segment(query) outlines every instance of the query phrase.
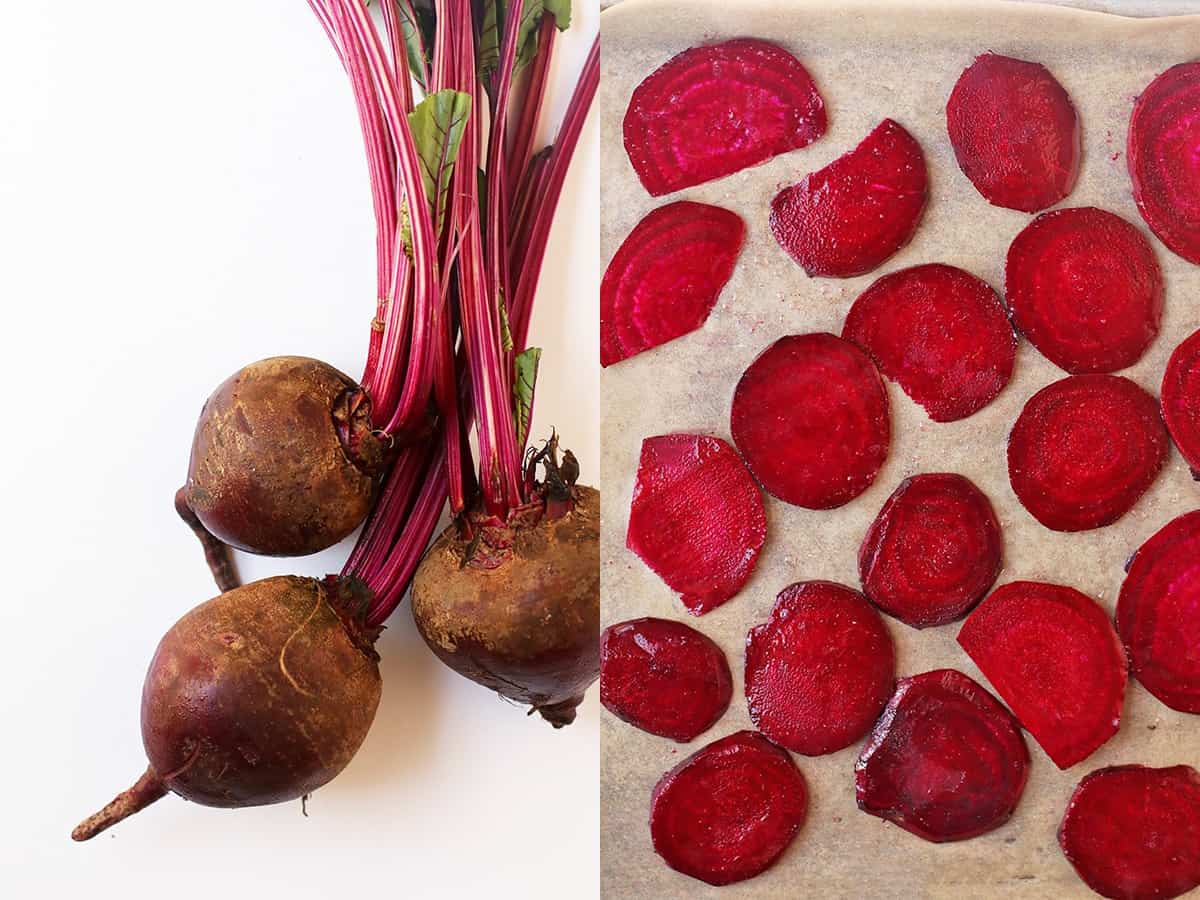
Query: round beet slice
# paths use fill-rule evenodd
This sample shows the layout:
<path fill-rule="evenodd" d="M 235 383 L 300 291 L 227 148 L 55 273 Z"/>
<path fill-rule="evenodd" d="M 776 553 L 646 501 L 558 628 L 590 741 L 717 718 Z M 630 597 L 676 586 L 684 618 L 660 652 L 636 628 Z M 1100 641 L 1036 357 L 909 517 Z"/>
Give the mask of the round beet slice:
<path fill-rule="evenodd" d="M 988 592 L 1001 571 L 1003 546 L 1000 527 L 988 498 L 968 479 L 958 474 L 922 474 L 906 479 L 888 499 L 867 532 L 859 552 L 859 569 L 865 595 L 881 610 L 915 628 L 939 626 L 962 618 Z"/>
<path fill-rule="evenodd" d="M 1046 358 L 1072 374 L 1112 372 L 1135 364 L 1158 335 L 1163 308 L 1163 276 L 1151 246 L 1138 229 L 1120 217 L 1100 209 L 1087 207 L 1055 210 L 1038 216 L 1017 235 L 1008 250 L 1005 275 L 1007 302 L 1017 327 Z"/>
<path fill-rule="evenodd" d="M 1059 846 L 1080 877 L 1096 894 L 1120 900 L 1160 900 L 1177 897 L 1200 885 L 1200 775 L 1188 765 L 1154 768 L 1138 765 L 1123 765 L 1098 769 L 1082 779 L 1071 798 L 1058 832 Z"/>
<path fill-rule="evenodd" d="M 859 740 L 868 732 L 891 695 L 895 682 L 895 653 L 891 637 L 879 614 L 860 593 L 835 583 L 816 581 L 794 584 L 784 589 L 778 596 L 767 623 L 751 628 L 746 641 L 745 686 L 751 719 L 763 734 L 786 749 L 811 756 L 835 752 Z"/>
<path fill-rule="evenodd" d="M 1127 680 L 1127 657 L 1107 615 L 1093 599 L 1070 587 L 1020 580 L 1000 587 L 981 603 L 964 623 L 957 640 L 1019 720 L 1060 769 L 1066 769 L 1088 757 L 1118 731 Z"/>
<path fill-rule="evenodd" d="M 1170 357 L 1161 386 L 1161 402 L 1163 417 L 1172 439 L 1197 479 L 1200 479 L 1200 331 L 1196 331 L 1177 347 Z"/>
<path fill-rule="evenodd" d="M 890 418 L 886 389 L 873 362 L 856 346 L 830 333 L 785 336 L 764 350 L 744 372 L 734 392 L 731 416 L 732 438 L 755 476 L 770 493 L 789 503 L 813 509 L 831 509 L 844 505 L 870 487 L 886 458 L 890 444 Z"/>
<path fill-rule="evenodd" d="M 941 669 L 902 679 L 856 764 L 856 798 L 861 810 L 885 819 L 926 840 L 939 843 L 967 839 L 995 829 L 1008 820 L 1022 795 L 1030 759 L 1016 720 L 993 696 L 971 679 L 957 670 Z"/>
<path fill-rule="evenodd" d="M 927 196 L 927 173 L 922 148 L 907 130 L 891 119 L 884 120 L 854 149 L 779 193 L 772 202 L 770 224 L 778 244 L 811 276 L 848 277 L 864 274 L 878 267 L 911 240 L 921 219 Z"/>
<path fill-rule="evenodd" d="M 724 653 L 711 639 L 683 623 L 659 618 L 642 618 L 611 625 L 601 634 L 600 657 L 600 696 L 602 704 L 616 716 L 642 730 L 681 742 L 688 742 L 711 727 L 729 706 L 732 694 L 731 673 Z"/>
<path fill-rule="evenodd" d="M 1058 531 L 1081 531 L 1109 525 L 1121 518 L 1153 483 L 1166 461 L 1169 441 L 1154 398 L 1129 379 L 1111 375 L 1081 375 L 1067 377 L 1040 390 L 1029 399 L 1010 433 L 1007 453 L 1010 482 L 1021 504 L 1046 527 Z"/>
<path fill-rule="evenodd" d="M 809 73 L 797 59 L 773 43 L 754 39 L 737 39 L 714 45 L 694 47 L 672 58 L 638 85 L 633 93 L 623 121 L 624 147 L 642 185 L 654 197 L 723 177 L 810 143 L 825 133 L 826 115 L 823 101 Z"/>
<path fill-rule="evenodd" d="M 1040 64 L 990 53 L 979 56 L 960 76 L 947 103 L 946 112 L 950 139 L 959 167 L 984 198 L 992 205 L 1034 213 L 1058 202 L 1068 195 L 1076 182 L 1080 162 L 1081 138 L 1078 116 L 1068 93 L 1047 69 Z"/>
<path fill-rule="evenodd" d="M 705 746 L 662 777 L 652 793 L 650 827 L 654 849 L 671 867 L 687 875 L 717 886 L 752 878 L 769 868 L 789 845 L 805 821 L 807 810 L 807 789 L 803 776 L 787 752 L 753 731 L 740 731 Z"/>

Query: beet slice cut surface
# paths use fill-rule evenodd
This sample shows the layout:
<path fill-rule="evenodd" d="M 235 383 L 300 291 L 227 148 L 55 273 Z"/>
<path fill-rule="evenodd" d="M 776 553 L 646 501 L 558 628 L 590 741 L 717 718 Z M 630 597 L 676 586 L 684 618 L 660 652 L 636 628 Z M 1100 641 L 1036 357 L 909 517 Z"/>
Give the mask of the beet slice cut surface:
<path fill-rule="evenodd" d="M 827 127 L 824 103 L 811 76 L 797 59 L 773 43 L 755 39 L 737 39 L 718 44 L 694 47 L 675 56 L 641 82 L 634 91 L 623 121 L 624 145 L 632 166 L 646 190 L 655 197 L 726 176 L 794 149 L 802 148 L 823 135 Z"/>
<path fill-rule="evenodd" d="M 1010 433 L 1007 453 L 1010 482 L 1021 504 L 1046 527 L 1058 531 L 1081 531 L 1110 525 L 1128 512 L 1154 481 L 1167 459 L 1169 441 L 1155 398 L 1127 378 L 1111 375 L 1076 375 L 1057 381 L 1037 392 L 1028 401 Z"/>
<path fill-rule="evenodd" d="M 652 793 L 650 827 L 654 849 L 671 868 L 713 885 L 723 885 L 749 879 L 768 869 L 790 844 L 807 818 L 807 789 L 803 776 L 787 752 L 753 731 L 740 731 L 705 746 L 662 777 Z"/>
<path fill-rule="evenodd" d="M 1161 387 L 1161 404 L 1164 421 L 1174 442 L 1195 476 L 1200 481 L 1200 331 L 1196 331 L 1182 342 L 1173 352 L 1168 362 Z"/>
<path fill-rule="evenodd" d="M 1118 731 L 1127 680 L 1126 654 L 1105 611 L 1090 597 L 1070 587 L 1021 580 L 1002 586 L 981 603 L 967 619 L 958 636 L 959 643 L 1020 721 L 1060 769 L 1067 769 L 1090 755 Z"/>
<path fill-rule="evenodd" d="M 944 668 L 902 679 L 856 765 L 856 795 L 859 808 L 931 842 L 945 842 L 967 839 L 995 829 L 1009 819 L 1024 790 L 1030 757 L 1016 720 L 992 695 L 963 673 Z"/>
<path fill-rule="evenodd" d="M 921 147 L 908 131 L 891 119 L 885 119 L 854 149 L 777 194 L 771 204 L 770 226 L 779 245 L 811 276 L 846 277 L 861 275 L 876 268 L 910 241 L 922 217 L 927 195 L 927 172 Z"/>
<path fill-rule="evenodd" d="M 858 347 L 830 333 L 784 336 L 761 353 L 742 374 L 732 400 L 731 427 L 733 439 L 755 476 L 771 494 L 789 503 L 813 509 L 830 509 L 844 505 L 870 487 L 889 452 L 891 427 L 886 388 L 873 362 Z"/>
<path fill-rule="evenodd" d="M 654 210 L 638 223 L 611 260 L 601 283 L 601 364 L 605 367 L 696 330 L 703 325 L 732 274 L 745 237 L 745 225 L 737 214 L 715 206 L 681 200 Z"/>

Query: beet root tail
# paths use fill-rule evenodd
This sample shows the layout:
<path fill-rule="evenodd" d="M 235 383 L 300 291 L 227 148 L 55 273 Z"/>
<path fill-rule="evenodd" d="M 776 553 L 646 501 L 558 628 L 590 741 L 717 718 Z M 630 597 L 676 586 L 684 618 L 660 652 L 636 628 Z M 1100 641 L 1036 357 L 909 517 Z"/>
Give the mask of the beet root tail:
<path fill-rule="evenodd" d="M 81 822 L 72 832 L 71 836 L 74 841 L 86 841 L 128 817 L 140 811 L 166 795 L 167 789 L 152 769 L 148 768 L 133 786 L 120 794 L 102 809 Z"/>
<path fill-rule="evenodd" d="M 556 729 L 569 725 L 575 720 L 577 707 L 585 698 L 581 694 L 567 700 L 553 704 L 537 706 L 533 709 Z"/>
<path fill-rule="evenodd" d="M 219 589 L 223 593 L 242 586 L 235 566 L 230 547 L 210 532 L 200 520 L 189 504 L 186 495 L 186 488 L 180 488 L 175 495 L 175 508 L 179 515 L 190 528 L 200 541 L 210 570 Z"/>

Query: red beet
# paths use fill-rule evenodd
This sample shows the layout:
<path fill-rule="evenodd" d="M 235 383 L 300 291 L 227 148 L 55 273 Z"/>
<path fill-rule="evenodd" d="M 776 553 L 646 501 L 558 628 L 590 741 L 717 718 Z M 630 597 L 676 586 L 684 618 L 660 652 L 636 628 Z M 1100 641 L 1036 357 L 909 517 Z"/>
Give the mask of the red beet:
<path fill-rule="evenodd" d="M 1120 900 L 1163 900 L 1184 894 L 1200 884 L 1200 774 L 1186 764 L 1163 768 L 1126 765 L 1103 768 L 1088 774 L 1076 787 L 1058 831 L 1059 846 L 1082 880 L 1099 895 Z"/>
<path fill-rule="evenodd" d="M 816 581 L 790 585 L 779 594 L 767 623 L 751 628 L 746 641 L 745 686 L 751 720 L 771 740 L 790 750 L 812 756 L 835 752 L 857 741 L 868 732 L 891 695 L 895 682 L 895 652 L 886 624 L 860 593 L 835 583 Z"/>
<path fill-rule="evenodd" d="M 726 442 L 714 437 L 680 434 L 647 438 L 643 441 L 627 534 L 627 546 L 679 594 L 686 609 L 698 616 L 724 603 L 740 591 L 752 573 L 766 536 L 766 521 L 761 494 L 739 456 Z"/>
<path fill-rule="evenodd" d="M 960 168 L 986 200 L 996 206 L 1031 212 L 1044 209 L 1067 197 L 1075 183 L 1080 162 L 1081 138 L 1078 117 L 1069 95 L 1046 68 L 1036 63 L 988 53 L 978 57 L 958 78 L 946 107 L 948 133 Z"/>
<path fill-rule="evenodd" d="M 889 452 L 890 420 L 886 389 L 871 359 L 851 343 L 831 334 L 817 333 L 782 337 L 755 358 L 739 380 L 732 402 L 731 425 L 732 438 L 756 477 L 770 493 L 789 503 L 813 509 L 830 509 L 844 505 L 870 487 Z"/>
<path fill-rule="evenodd" d="M 737 39 L 714 45 L 694 47 L 676 56 L 647 77 L 634 91 L 623 121 L 624 144 L 634 170 L 650 195 L 658 196 L 710 181 L 758 164 L 787 151 L 806 146 L 824 134 L 826 126 L 825 106 L 811 77 L 798 60 L 774 44 L 754 39 Z"/>
<path fill-rule="evenodd" d="M 901 125 L 887 118 L 854 149 L 779 193 L 772 202 L 770 222 L 774 236 L 784 250 L 811 276 L 850 277 L 872 271 L 910 241 L 919 223 L 927 198 L 927 179 L 924 156 L 919 144 Z"/>
<path fill-rule="evenodd" d="M 712 205 L 682 201 L 653 210 L 633 229 L 610 262 L 601 284 L 601 365 L 607 366 L 696 330 L 704 324 L 725 284 L 729 281 L 745 238 L 745 225 L 737 214 Z"/>
<path fill-rule="evenodd" d="M 1121 518 L 1151 486 L 1166 461 L 1169 442 L 1155 399 L 1132 381 L 1115 375 L 1078 375 L 1065 378 L 1040 390 L 1029 399 L 1010 434 L 1007 453 L 1010 482 L 1021 504 L 1046 527 L 1059 531 L 1081 531 L 1109 525 Z"/>
<path fill-rule="evenodd" d="M 883 611 L 916 628 L 944 625 L 962 617 L 981 599 L 1000 574 L 1003 547 L 1000 527 L 988 498 L 969 480 L 957 474 L 923 474 L 906 479 L 886 502 L 867 533 L 859 552 L 859 569 L 865 595 Z"/>
<path fill-rule="evenodd" d="M 1118 731 L 1127 679 L 1127 658 L 1107 615 L 1093 599 L 1069 587 L 1019 580 L 995 590 L 971 615 L 960 630 L 958 641 L 1020 721 L 1061 770 L 1087 758 Z"/>
<path fill-rule="evenodd" d="M 713 885 L 724 885 L 751 878 L 770 868 L 789 845 L 807 818 L 807 791 L 804 778 L 788 754 L 754 731 L 740 731 L 705 746 L 662 777 L 653 791 L 649 824 L 654 848 L 671 868 Z"/>
<path fill-rule="evenodd" d="M 963 840 L 991 831 L 1006 822 L 1019 802 L 1027 777 L 1029 755 L 1016 720 L 996 699 L 970 678 L 955 670 L 941 669 L 902 679 L 856 765 L 856 797 L 860 809 L 890 821 L 919 837 L 935 842 Z"/>
<path fill-rule="evenodd" d="M 1196 331 L 1179 345 L 1171 355 L 1161 386 L 1161 402 L 1163 418 L 1173 440 L 1185 460 L 1192 469 L 1194 476 L 1200 479 L 1200 331 Z"/>
<path fill-rule="evenodd" d="M 642 730 L 681 742 L 689 742 L 715 724 L 728 707 L 732 696 L 731 673 L 723 651 L 707 636 L 680 622 L 654 618 L 643 618 L 608 626 L 601 636 L 600 665 L 600 695 L 602 704 L 616 716 Z"/>

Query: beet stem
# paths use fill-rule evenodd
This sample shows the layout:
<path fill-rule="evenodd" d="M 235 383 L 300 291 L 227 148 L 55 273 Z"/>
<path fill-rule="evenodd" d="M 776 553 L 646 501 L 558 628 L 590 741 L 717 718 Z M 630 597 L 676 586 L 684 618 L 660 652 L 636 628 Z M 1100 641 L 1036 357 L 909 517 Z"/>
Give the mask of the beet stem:
<path fill-rule="evenodd" d="M 167 794 L 167 789 L 152 769 L 148 768 L 132 787 L 120 794 L 102 809 L 79 824 L 71 833 L 72 840 L 79 842 L 89 840 L 110 827 L 145 808 L 163 797 Z"/>
<path fill-rule="evenodd" d="M 556 729 L 569 725 L 575 720 L 577 707 L 584 699 L 583 695 L 579 695 L 555 704 L 538 706 L 534 708 L 540 715 Z"/>
<path fill-rule="evenodd" d="M 202 545 L 207 563 L 219 590 L 223 593 L 241 586 L 241 582 L 235 565 L 230 547 L 215 536 L 206 528 L 192 509 L 186 498 L 186 488 L 180 488 L 175 495 L 175 508 L 182 519 L 191 529 Z"/>

